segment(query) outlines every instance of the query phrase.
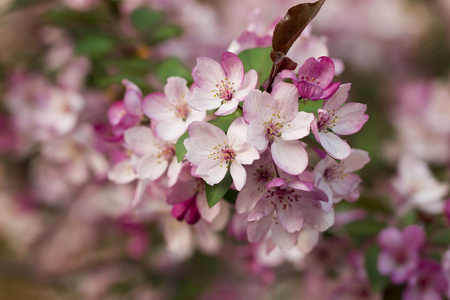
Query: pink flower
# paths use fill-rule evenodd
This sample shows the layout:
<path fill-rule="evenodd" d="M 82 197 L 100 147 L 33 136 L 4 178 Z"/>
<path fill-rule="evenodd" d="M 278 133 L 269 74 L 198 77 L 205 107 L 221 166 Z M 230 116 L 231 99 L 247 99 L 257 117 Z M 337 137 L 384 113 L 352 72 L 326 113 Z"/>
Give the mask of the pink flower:
<path fill-rule="evenodd" d="M 274 243 L 285 250 L 289 250 L 297 244 L 300 232 L 305 224 L 310 229 L 318 231 L 322 231 L 328 228 L 332 222 L 331 214 L 327 214 L 322 208 L 320 201 L 328 201 L 327 195 L 322 191 L 317 189 L 310 183 L 299 180 L 289 182 L 284 178 L 275 178 L 267 184 L 265 192 L 258 200 L 248 216 L 249 225 L 247 229 L 248 238 L 250 242 L 256 242 L 262 239 L 270 229 L 271 230 Z"/>
<path fill-rule="evenodd" d="M 439 264 L 431 259 L 422 259 L 419 263 L 416 272 L 409 277 L 407 286 L 402 295 L 402 300 L 439 300 L 443 299 L 442 296 L 446 294 L 449 284 Z"/>
<path fill-rule="evenodd" d="M 323 56 L 317 60 L 313 57 L 306 60 L 300 68 L 297 77 L 293 71 L 287 70 L 283 70 L 281 73 L 281 77 L 291 79 L 294 85 L 297 86 L 300 97 L 311 100 L 327 99 L 333 95 L 337 90 L 339 86 L 339 82 L 331 84 L 335 73 L 335 67 L 333 62 L 329 57 Z"/>
<path fill-rule="evenodd" d="M 348 135 L 353 134 L 359 131 L 368 119 L 368 115 L 364 113 L 368 107 L 364 104 L 358 103 L 348 103 L 343 105 L 348 96 L 348 92 L 351 86 L 350 84 L 343 84 L 333 96 L 324 102 L 322 109 L 318 109 L 318 117 L 316 121 L 311 124 L 311 129 L 316 139 L 323 147 L 328 154 L 337 159 L 343 159 L 349 156 L 351 152 L 350 146 L 343 140 L 338 135 Z"/>
<path fill-rule="evenodd" d="M 229 127 L 227 134 L 217 127 L 209 123 L 200 121 L 194 122 L 190 125 L 188 129 L 190 137 L 183 142 L 187 150 L 186 156 L 187 160 L 196 167 L 195 174 L 203 178 L 207 184 L 212 185 L 219 183 L 225 176 L 229 167 L 236 190 L 241 190 L 246 181 L 246 172 L 242 164 L 246 165 L 251 164 L 254 160 L 259 158 L 258 152 L 255 148 L 250 146 L 246 141 L 247 126 L 241 117 L 236 119 Z"/>
<path fill-rule="evenodd" d="M 119 138 L 123 136 L 124 131 L 139 124 L 143 114 L 142 111 L 142 98 L 143 96 L 141 90 L 136 85 L 129 81 L 125 79 L 121 83 L 126 86 L 126 90 L 123 101 L 116 102 L 110 106 L 107 113 L 109 122 L 113 127 L 113 133 Z"/>
<path fill-rule="evenodd" d="M 397 284 L 405 282 L 414 271 L 416 268 L 420 257 L 419 253 L 425 242 L 425 233 L 422 227 L 415 225 L 410 225 L 401 231 L 394 227 L 390 227 L 383 230 L 378 237 L 378 243 L 381 249 L 378 259 L 378 269 L 381 274 L 390 275 L 392 282 Z"/>
<path fill-rule="evenodd" d="M 202 121 L 206 116 L 206 112 L 202 111 L 202 112 L 192 109 L 185 100 L 185 98 L 189 91 L 186 80 L 179 77 L 168 77 L 167 83 L 164 87 L 164 93 L 155 92 L 146 96 L 143 101 L 143 108 L 144 114 L 152 120 L 152 127 L 157 135 L 162 139 L 169 141 L 178 139 L 187 129 L 188 125 L 194 121 Z"/>
<path fill-rule="evenodd" d="M 294 85 L 282 82 L 276 85 L 271 94 L 255 90 L 250 93 L 245 100 L 243 109 L 245 121 L 249 124 L 248 135 L 247 139 L 250 144 L 260 151 L 265 151 L 269 144 L 273 160 L 277 166 L 289 174 L 296 175 L 304 171 L 308 162 L 308 156 L 306 151 L 299 139 L 308 135 L 310 130 L 310 125 L 314 118 L 313 114 L 298 111 L 298 92 Z"/>
<path fill-rule="evenodd" d="M 425 162 L 410 155 L 406 154 L 400 158 L 398 165 L 398 175 L 393 179 L 392 183 L 394 188 L 404 201 L 406 206 L 413 207 L 430 214 L 436 214 L 443 213 L 444 207 L 444 197 L 449 191 L 449 185 L 446 183 L 441 183 L 436 180 Z"/>
<path fill-rule="evenodd" d="M 256 70 L 251 70 L 244 75 L 244 67 L 242 62 L 237 55 L 230 52 L 225 52 L 222 56 L 220 63 L 209 58 L 203 57 L 197 58 L 197 64 L 192 71 L 192 75 L 195 83 L 191 86 L 191 91 L 186 100 L 193 108 L 202 111 L 219 108 L 215 114 L 218 115 L 225 115 L 233 113 L 236 109 L 239 103 L 244 100 L 247 94 L 256 87 L 258 78 Z"/>
<path fill-rule="evenodd" d="M 351 153 L 347 158 L 337 162 L 329 156 L 319 162 L 314 169 L 314 182 L 319 188 L 326 192 L 330 200 L 330 204 L 334 202 L 338 202 L 344 198 L 349 201 L 355 201 L 360 197 L 357 188 L 362 179 L 358 175 L 351 173 L 360 169 L 370 161 L 370 159 L 367 152 L 359 149 L 353 149 Z"/>

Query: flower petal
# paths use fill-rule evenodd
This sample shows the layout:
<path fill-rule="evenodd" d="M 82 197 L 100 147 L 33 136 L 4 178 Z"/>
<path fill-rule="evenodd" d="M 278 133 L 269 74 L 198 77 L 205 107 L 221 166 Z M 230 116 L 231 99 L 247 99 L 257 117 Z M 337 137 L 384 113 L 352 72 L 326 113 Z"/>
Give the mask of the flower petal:
<path fill-rule="evenodd" d="M 272 214 L 268 216 L 267 216 L 256 221 L 249 222 L 247 229 L 247 235 L 249 242 L 253 243 L 259 241 L 266 235 L 270 228 L 273 220 L 273 218 Z"/>
<path fill-rule="evenodd" d="M 364 113 L 368 107 L 364 104 L 358 103 L 348 103 L 336 111 L 335 115 L 339 120 L 332 129 L 336 134 L 345 135 L 349 135 L 358 132 L 367 121 L 369 117 L 368 115 Z"/>
<path fill-rule="evenodd" d="M 304 137 L 310 134 L 310 130 L 311 124 L 314 119 L 314 114 L 301 111 L 297 113 L 297 114 L 293 120 L 285 125 L 282 132 L 281 138 L 284 140 L 296 140 Z"/>
<path fill-rule="evenodd" d="M 238 191 L 242 190 L 242 189 L 245 184 L 247 176 L 246 170 L 244 168 L 237 160 L 234 160 L 231 164 L 230 171 L 233 181 L 235 187 Z"/>
<path fill-rule="evenodd" d="M 244 80 L 244 67 L 242 62 L 239 57 L 235 54 L 230 52 L 224 52 L 221 58 L 221 65 L 226 76 L 221 79 L 226 78 L 230 82 L 234 83 L 234 86 L 239 89 L 241 87 Z"/>
<path fill-rule="evenodd" d="M 304 147 L 301 142 L 297 140 L 285 141 L 281 139 L 275 139 L 271 147 L 272 158 L 277 166 L 287 173 L 293 175 L 297 175 L 301 173 L 306 169 L 308 162 L 308 156 L 306 151 Z"/>
<path fill-rule="evenodd" d="M 296 87 L 292 84 L 287 83 L 283 82 L 279 82 L 274 88 L 271 94 L 276 101 L 277 105 L 276 112 L 279 116 L 278 117 L 282 119 L 283 122 L 289 122 L 294 119 L 297 115 L 298 110 L 299 106 L 298 101 L 298 91 Z M 272 118 L 272 116 L 269 117 Z"/>
<path fill-rule="evenodd" d="M 214 90 L 217 82 L 226 78 L 226 75 L 223 68 L 219 63 L 214 60 L 210 58 L 205 57 L 197 58 L 197 65 L 193 68 L 192 74 L 195 84 L 201 89 L 209 93 L 213 88 Z M 212 92 L 211 95 L 212 98 Z"/>
<path fill-rule="evenodd" d="M 321 144 L 326 152 L 333 157 L 337 159 L 344 159 L 348 157 L 351 153 L 351 149 L 349 145 L 337 135 L 331 132 L 319 132 L 318 135 Z"/>
<path fill-rule="evenodd" d="M 279 222 L 272 222 L 271 231 L 272 229 L 272 236 L 274 243 L 282 249 L 282 250 L 287 251 L 293 248 L 297 242 L 298 232 L 292 233 L 287 232 L 287 231 L 281 226 Z"/>

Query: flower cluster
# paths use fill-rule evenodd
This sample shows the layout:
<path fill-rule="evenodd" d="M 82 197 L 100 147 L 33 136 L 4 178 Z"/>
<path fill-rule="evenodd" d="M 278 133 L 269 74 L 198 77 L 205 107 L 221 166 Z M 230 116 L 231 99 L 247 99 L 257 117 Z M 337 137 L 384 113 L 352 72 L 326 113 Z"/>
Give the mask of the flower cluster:
<path fill-rule="evenodd" d="M 296 247 L 300 251 L 310 251 L 317 242 L 319 234 L 334 224 L 334 204 L 344 199 L 354 201 L 359 198 L 358 186 L 361 180 L 354 172 L 369 162 L 368 152 L 351 148 L 342 136 L 357 133 L 367 121 L 366 105 L 359 103 L 346 103 L 351 85 L 334 82 L 335 70 L 333 60 L 328 57 L 310 58 L 303 62 L 297 73 L 287 69 L 279 73 L 277 83 L 265 89 L 257 84 L 269 78 L 258 78 L 258 72 L 245 66 L 239 55 L 226 51 L 219 62 L 207 57 L 200 57 L 192 71 L 193 82 L 189 88 L 186 79 L 169 76 L 163 92 L 152 92 L 144 97 L 138 87 L 127 80 L 122 81 L 126 88 L 124 100 L 110 107 L 110 120 L 117 142 L 123 146 L 126 153 L 123 160 L 118 161 L 108 174 L 109 179 L 117 183 L 126 183 L 138 179 L 133 205 L 138 211 L 147 186 L 157 183 L 166 187 L 167 203 L 173 206 L 171 215 L 192 225 L 202 220 L 212 222 L 219 213 L 218 201 L 236 202 L 236 213 L 240 214 L 249 242 L 264 242 L 268 250 L 276 246 L 286 251 Z M 228 209 L 222 205 L 219 209 Z"/>

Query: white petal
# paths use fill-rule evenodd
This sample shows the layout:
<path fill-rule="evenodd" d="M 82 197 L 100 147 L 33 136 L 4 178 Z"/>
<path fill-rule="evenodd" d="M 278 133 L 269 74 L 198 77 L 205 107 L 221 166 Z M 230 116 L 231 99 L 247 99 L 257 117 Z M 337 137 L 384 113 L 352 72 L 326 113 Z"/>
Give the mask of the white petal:
<path fill-rule="evenodd" d="M 245 184 L 247 176 L 246 170 L 244 168 L 237 160 L 234 160 L 231 164 L 230 171 L 235 187 L 239 192 L 242 189 Z"/>
<path fill-rule="evenodd" d="M 216 184 L 222 181 L 226 174 L 228 169 L 226 164 L 218 160 L 208 159 L 204 159 L 206 160 L 201 161 L 196 170 L 195 173 L 204 179 L 207 184 L 212 185 Z"/>
<path fill-rule="evenodd" d="M 131 182 L 135 179 L 136 179 L 136 175 L 130 163 L 129 159 L 125 159 L 116 164 L 109 170 L 108 175 L 107 175 L 109 180 L 114 182 L 118 184 L 125 184 Z"/>
<path fill-rule="evenodd" d="M 271 225 L 272 232 L 272 236 L 275 244 L 285 251 L 289 250 L 293 248 L 297 242 L 297 240 L 298 232 L 292 233 L 287 232 L 278 222 L 272 222 L 272 227 Z"/>
<path fill-rule="evenodd" d="M 349 145 L 338 136 L 331 132 L 319 132 L 318 135 L 321 144 L 326 152 L 336 159 L 344 159 L 348 157 L 351 153 L 351 149 Z"/>
<path fill-rule="evenodd" d="M 168 166 L 168 161 L 163 159 L 159 159 L 152 155 L 148 155 L 141 158 L 137 161 L 136 168 L 137 177 L 140 179 L 156 180 L 165 172 Z"/>
<path fill-rule="evenodd" d="M 309 135 L 310 131 L 311 123 L 314 119 L 314 115 L 312 113 L 298 112 L 295 118 L 291 122 L 284 124 L 282 133 L 281 138 L 285 140 L 293 140 L 302 138 Z"/>

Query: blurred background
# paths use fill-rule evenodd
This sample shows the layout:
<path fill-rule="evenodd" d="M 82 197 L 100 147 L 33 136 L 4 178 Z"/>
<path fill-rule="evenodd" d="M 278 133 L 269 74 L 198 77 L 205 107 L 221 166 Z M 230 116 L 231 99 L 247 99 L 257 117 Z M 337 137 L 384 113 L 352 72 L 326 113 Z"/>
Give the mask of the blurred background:
<path fill-rule="evenodd" d="M 426 256 L 440 261 L 450 242 L 445 211 L 430 215 L 417 210 L 403 214 L 404 192 L 395 183 L 400 175 L 399 162 L 406 153 L 421 161 L 429 176 L 415 185 L 417 189 L 431 181 L 445 185 L 450 179 L 450 0 L 328 0 L 299 40 L 308 40 L 292 50 L 291 58 L 299 62 L 311 56 L 331 56 L 339 70 L 336 81 L 352 83 L 349 100 L 367 104 L 369 120 L 360 132 L 348 138 L 351 147 L 367 150 L 372 161 L 358 173 L 362 178 L 360 199 L 354 203 L 343 203 L 337 207 L 336 224 L 324 234 L 315 249 L 303 257 L 265 256 L 257 245 L 248 243 L 240 230 L 232 208 L 223 225 L 205 233 L 171 218 L 166 207 L 147 207 L 138 222 L 126 213 L 134 192 L 134 184 L 119 185 L 107 180 L 107 173 L 120 152 L 111 141 L 107 112 L 110 105 L 123 99 L 125 89 L 121 82 L 125 78 L 136 84 L 145 94 L 162 90 L 169 76 L 181 76 L 192 82 L 191 71 L 198 57 L 206 56 L 218 60 L 226 49 L 240 51 L 247 47 L 238 40 L 244 32 L 262 39 L 271 37 L 270 28 L 291 6 L 309 1 L 201 0 L 0 0 L 0 299 L 138 299 L 399 299 L 404 286 L 393 284 L 376 272 L 377 249 L 373 247 L 378 233 L 389 225 L 421 224 L 427 231 Z M 432 196 L 444 204 L 449 190 L 431 186 L 432 191 L 444 191 Z M 153 186 L 147 193 L 146 198 L 161 199 L 164 192 Z"/>

